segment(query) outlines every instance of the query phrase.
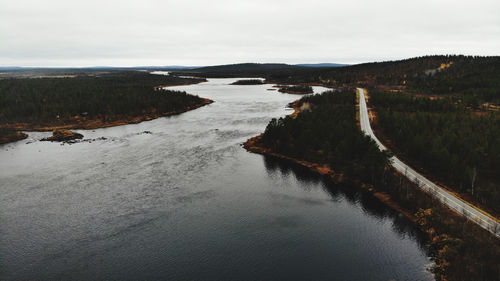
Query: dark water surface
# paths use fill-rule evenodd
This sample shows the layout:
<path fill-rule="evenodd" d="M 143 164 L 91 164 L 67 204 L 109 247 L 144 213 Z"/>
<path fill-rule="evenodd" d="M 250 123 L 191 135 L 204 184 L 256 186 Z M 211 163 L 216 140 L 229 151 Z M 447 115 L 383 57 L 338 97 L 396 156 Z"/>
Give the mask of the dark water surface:
<path fill-rule="evenodd" d="M 30 139 L 0 146 L 0 280 L 142 280 L 146 279 L 193 280 L 432 280 L 432 275 L 425 269 L 431 264 L 418 233 L 408 221 L 354 187 L 334 185 L 297 166 L 245 151 L 240 144 L 248 138 L 261 133 L 270 119 L 288 114 L 285 105 L 299 97 L 265 90 L 271 85 L 229 86 L 234 79 L 212 79 L 206 83 L 175 88 L 215 100 L 213 104 L 179 115 L 131 125 L 87 131 L 78 130 L 86 139 L 107 138 L 73 145 L 35 141 L 50 133 L 30 133 Z"/>

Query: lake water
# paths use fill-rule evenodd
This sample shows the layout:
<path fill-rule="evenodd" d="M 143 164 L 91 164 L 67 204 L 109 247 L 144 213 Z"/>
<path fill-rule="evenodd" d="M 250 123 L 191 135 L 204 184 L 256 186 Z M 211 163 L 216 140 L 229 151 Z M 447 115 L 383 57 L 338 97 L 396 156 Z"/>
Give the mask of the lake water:
<path fill-rule="evenodd" d="M 205 83 L 174 88 L 215 100 L 213 104 L 179 115 L 131 125 L 92 130 L 76 130 L 87 138 L 95 141 L 69 144 L 36 141 L 51 133 L 31 133 L 28 139 L 0 146 L 0 280 L 315 280 L 432 280 L 432 275 L 427 269 L 431 264 L 419 233 L 410 222 L 355 187 L 333 184 L 296 165 L 248 152 L 240 146 L 245 140 L 262 132 L 270 119 L 292 113 L 285 105 L 300 97 L 266 90 L 272 85 L 238 86 L 228 85 L 236 79 L 211 79 Z M 315 92 L 324 90 L 316 86 Z"/>

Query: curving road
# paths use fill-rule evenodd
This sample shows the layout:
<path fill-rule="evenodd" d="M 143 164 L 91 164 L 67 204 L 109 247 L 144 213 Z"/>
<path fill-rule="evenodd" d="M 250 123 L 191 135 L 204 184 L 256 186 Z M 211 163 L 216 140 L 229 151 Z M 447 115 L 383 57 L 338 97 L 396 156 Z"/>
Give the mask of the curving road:
<path fill-rule="evenodd" d="M 421 188 L 438 199 L 444 204 L 458 213 L 461 214 L 498 237 L 500 237 L 500 225 L 498 221 L 490 215 L 475 207 L 435 184 L 408 166 L 395 156 L 391 158 L 392 166 Z M 359 109 L 361 130 L 371 137 L 382 151 L 388 149 L 380 142 L 371 129 L 366 102 L 363 88 L 357 88 L 359 95 Z"/>

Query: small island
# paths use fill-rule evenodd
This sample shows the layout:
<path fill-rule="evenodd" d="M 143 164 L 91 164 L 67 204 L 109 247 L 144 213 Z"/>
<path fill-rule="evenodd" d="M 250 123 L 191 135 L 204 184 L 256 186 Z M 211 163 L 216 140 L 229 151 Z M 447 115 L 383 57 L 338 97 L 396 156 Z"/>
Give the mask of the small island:
<path fill-rule="evenodd" d="M 397 172 L 390 163 L 392 154 L 387 151 L 380 151 L 374 140 L 360 131 L 359 116 L 356 109 L 357 99 L 352 90 L 338 90 L 315 95 L 309 95 L 288 105 L 296 111 L 285 118 L 272 119 L 263 133 L 247 140 L 243 145 L 248 151 L 294 162 L 338 183 L 359 187 L 362 192 L 370 194 L 417 225 L 427 237 L 430 254 L 434 262 L 432 270 L 438 277 L 449 276 L 475 276 L 479 271 L 468 272 L 463 264 L 473 264 L 478 261 L 492 276 L 496 274 L 497 262 L 482 253 L 490 251 L 492 256 L 498 257 L 499 249 L 497 238 L 465 218 L 458 215 L 446 206 L 440 204 L 421 188 L 420 183 L 411 181 L 403 174 Z M 384 125 L 406 124 L 406 128 L 413 128 L 416 112 L 421 115 L 426 113 L 424 109 L 437 110 L 427 113 L 434 117 L 439 114 L 451 114 L 458 111 L 463 115 L 464 108 L 450 100 L 419 98 L 387 92 L 379 92 L 372 90 L 371 104 L 376 106 L 379 120 L 389 119 Z M 465 116 L 461 116 L 459 120 L 476 117 L 470 114 Z M 469 249 L 461 255 L 455 255 L 465 247 Z M 491 114 L 490 119 L 481 120 L 492 122 L 496 116 Z M 404 140 L 409 136 L 397 136 L 399 140 Z M 471 277 L 463 280 L 474 280 L 479 279 Z M 408 114 L 408 110 L 413 110 L 413 115 Z M 421 127 L 419 133 L 426 132 Z M 394 109 L 401 110 L 401 114 Z"/>
<path fill-rule="evenodd" d="M 309 94 L 314 92 L 311 86 L 305 85 L 294 85 L 292 86 L 278 85 L 279 90 L 278 91 L 282 93 L 294 94 L 298 95 Z"/>
<path fill-rule="evenodd" d="M 59 142 L 66 141 L 74 140 L 83 138 L 83 135 L 78 133 L 73 132 L 69 130 L 63 129 L 57 129 L 53 131 L 53 135 L 52 136 L 47 138 L 41 139 L 41 141 L 55 141 Z"/>
<path fill-rule="evenodd" d="M 265 84 L 263 80 L 257 79 L 245 79 L 243 80 L 238 80 L 235 82 L 231 83 L 231 85 L 260 85 Z"/>

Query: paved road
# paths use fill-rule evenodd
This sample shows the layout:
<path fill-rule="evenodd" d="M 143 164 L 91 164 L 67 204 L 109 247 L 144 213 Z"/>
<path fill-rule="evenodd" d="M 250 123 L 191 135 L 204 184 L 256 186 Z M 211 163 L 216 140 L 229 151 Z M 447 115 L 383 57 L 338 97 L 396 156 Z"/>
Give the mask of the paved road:
<path fill-rule="evenodd" d="M 395 156 L 391 158 L 392 166 L 411 180 L 419 185 L 419 187 L 431 194 L 441 201 L 443 203 L 458 213 L 463 215 L 480 226 L 494 234 L 495 236 L 500 237 L 500 225 L 497 220 L 447 191 L 432 182 L 408 166 L 396 157 Z M 380 142 L 371 129 L 366 102 L 363 89 L 358 88 L 359 96 L 359 107 L 361 130 L 374 139 L 381 150 L 386 150 L 387 148 Z"/>

